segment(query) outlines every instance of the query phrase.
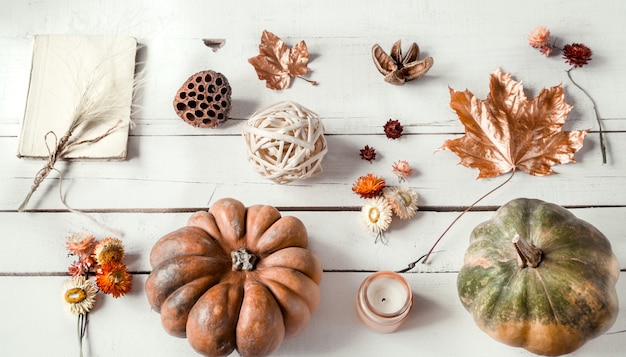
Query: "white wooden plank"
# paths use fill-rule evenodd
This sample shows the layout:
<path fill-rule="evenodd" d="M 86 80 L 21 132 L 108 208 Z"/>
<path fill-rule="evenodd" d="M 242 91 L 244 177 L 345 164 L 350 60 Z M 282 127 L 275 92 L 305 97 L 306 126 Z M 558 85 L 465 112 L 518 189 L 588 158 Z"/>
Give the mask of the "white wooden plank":
<path fill-rule="evenodd" d="M 123 15 L 107 16 L 127 4 L 112 2 L 93 2 L 88 4 L 72 1 L 59 5 L 44 2 L 34 11 L 28 3 L 10 3 L 6 12 L 26 11 L 30 16 L 6 23 L 0 43 L 10 45 L 11 51 L 0 56 L 0 63 L 11 71 L 0 72 L 6 83 L 23 83 L 14 79 L 28 77 L 30 55 L 28 50 L 32 34 L 77 32 L 92 33 L 126 33 L 136 36 L 146 47 L 145 56 L 146 82 L 137 103 L 139 119 L 149 121 L 142 131 L 152 133 L 158 128 L 154 123 L 165 122 L 161 134 L 166 133 L 172 120 L 177 120 L 171 105 L 173 93 L 191 73 L 209 68 L 222 71 L 229 77 L 234 89 L 233 118 L 247 118 L 254 110 L 278 100 L 289 99 L 300 101 L 331 120 L 330 130 L 340 129 L 344 119 L 395 117 L 424 124 L 435 123 L 435 128 L 459 128 L 448 107 L 448 86 L 461 90 L 467 88 L 483 98 L 488 89 L 488 74 L 497 67 L 502 67 L 524 82 L 530 96 L 542 88 L 563 82 L 570 102 L 577 105 L 569 120 L 595 129 L 590 101 L 568 82 L 565 72 L 567 66 L 558 55 L 547 60 L 526 44 L 526 35 L 538 24 L 549 26 L 561 44 L 571 42 L 583 42 L 592 47 L 596 56 L 589 66 L 573 72 L 574 76 L 594 97 L 609 130 L 624 130 L 624 111 L 619 102 L 611 99 L 626 94 L 623 83 L 626 73 L 621 62 L 625 34 L 609 21 L 597 21 L 590 32 L 588 19 L 623 12 L 625 4 L 614 2 L 580 11 L 584 3 L 567 7 L 535 1 L 506 5 L 516 17 L 504 16 L 487 6 L 477 6 L 473 3 L 461 4 L 448 1 L 397 4 L 395 11 L 385 11 L 387 6 L 374 1 L 363 2 L 358 12 L 348 5 L 332 4 L 333 13 L 327 13 L 324 1 L 308 6 L 311 12 L 301 10 L 301 5 L 286 6 L 280 1 L 271 1 L 260 11 L 254 6 L 192 2 L 188 6 L 156 5 L 139 2 Z M 321 85 L 314 88 L 299 79 L 289 91 L 270 91 L 257 78 L 246 58 L 256 55 L 260 34 L 267 24 L 274 24 L 271 29 L 292 45 L 302 39 L 306 40 L 314 57 L 310 64 L 312 75 Z M 396 39 L 420 42 L 422 52 L 435 58 L 435 65 L 427 77 L 404 87 L 393 87 L 383 82 L 370 60 L 371 45 L 378 42 L 388 49 Z M 0 117 L 9 119 L 14 125 L 8 129 L 15 134 L 22 114 L 25 92 L 22 84 L 2 96 Z M 202 37 L 221 37 L 227 40 L 226 45 L 215 53 L 201 44 Z M 55 14 L 72 9 L 72 21 L 57 23 Z M 554 17 L 545 15 L 557 12 L 568 21 L 555 22 Z M 206 24 L 205 13 L 222 13 Z M 320 26 L 316 11 L 323 15 L 327 26 Z M 427 132 L 434 130 L 429 124 L 418 127 Z M 199 132 L 183 125 L 180 132 Z M 192 12 L 181 9 L 189 6 L 197 10 Z M 537 5 L 545 10 L 536 12 Z"/>
<path fill-rule="evenodd" d="M 152 135 L 184 134 L 189 135 L 218 135 L 224 132 L 233 133 L 232 125 L 222 129 L 198 129 L 187 125 L 175 115 L 172 104 L 173 97 L 180 85 L 192 74 L 201 70 L 212 69 L 225 73 L 233 88 L 233 106 L 231 118 L 248 119 L 253 112 L 272 103 L 285 99 L 297 101 L 317 112 L 327 123 L 329 133 L 375 133 L 369 125 L 363 126 L 358 123 L 386 120 L 391 117 L 402 121 L 414 132 L 458 132 L 461 127 L 449 107 L 449 87 L 459 90 L 468 89 L 481 98 L 485 98 L 488 88 L 489 75 L 497 66 L 512 73 L 515 79 L 523 82 L 531 98 L 542 88 L 564 83 L 568 102 L 576 107 L 569 117 L 569 126 L 597 129 L 589 99 L 569 82 L 565 73 L 566 64 L 543 58 L 516 35 L 501 39 L 502 43 L 487 61 L 482 61 L 470 71 L 464 67 L 455 66 L 454 60 L 467 54 L 467 49 L 454 42 L 438 51 L 428 51 L 436 60 L 436 64 L 426 77 L 401 87 L 392 86 L 384 82 L 372 63 L 370 53 L 374 39 L 366 37 L 309 38 L 310 50 L 318 52 L 310 65 L 312 72 L 309 77 L 321 82 L 316 88 L 301 80 L 294 80 L 293 87 L 286 91 L 272 91 L 264 87 L 264 82 L 257 80 L 253 67 L 247 62 L 248 58 L 256 55 L 260 35 L 232 40 L 215 54 L 205 47 L 199 38 L 146 39 L 142 42 L 147 48 L 138 56 L 145 61 L 142 87 L 135 99 L 134 116 L 140 124 L 133 134 Z M 626 77 L 619 60 L 623 54 L 615 51 L 619 42 L 608 44 L 606 50 L 615 52 L 601 68 L 575 70 L 572 75 L 595 97 L 606 130 L 622 130 L 626 128 L 624 111 L 607 97 L 626 94 L 621 83 Z M 17 42 L 15 55 L 0 58 L 11 71 L 0 73 L 0 77 L 10 83 L 23 83 L 15 79 L 28 78 L 30 58 L 29 46 L 32 38 L 2 37 L 0 42 L 10 46 Z M 6 118 L 6 132 L 17 136 L 25 101 L 26 91 L 17 86 L 2 96 L 0 118 Z M 433 38 L 434 43 L 453 40 L 446 38 Z M 513 52 L 513 64 L 501 65 L 510 61 Z"/>
<path fill-rule="evenodd" d="M 0 219 L 3 223 L 0 232 L 5 239 L 0 255 L 0 274 L 65 272 L 73 258 L 68 258 L 64 247 L 65 239 L 74 232 L 82 231 L 91 232 L 100 239 L 113 235 L 123 238 L 128 255 L 127 262 L 131 271 L 150 271 L 149 254 L 153 245 L 160 237 L 185 225 L 190 213 L 89 213 L 91 217 L 104 226 L 122 232 L 119 236 L 85 217 L 71 213 L 0 213 Z M 359 212 L 326 212 L 282 211 L 283 215 L 296 216 L 306 225 L 309 236 L 309 247 L 317 255 L 326 271 L 341 270 L 369 271 L 382 270 L 400 270 L 426 253 L 445 229 L 458 216 L 456 212 L 420 212 L 410 221 L 395 220 L 385 235 L 387 244 L 375 243 L 375 237 L 362 226 Z M 457 222 L 438 245 L 436 251 L 427 264 L 419 264 L 411 271 L 428 272 L 456 272 L 461 267 L 470 232 L 478 224 L 491 218 L 494 212 L 469 212 Z M 607 236 L 622 268 L 626 270 L 626 234 L 617 222 L 621 221 L 626 213 L 626 208 L 591 208 L 570 210 L 577 216 L 595 226 Z"/>
<path fill-rule="evenodd" d="M 349 355 L 370 356 L 414 354 L 445 356 L 474 355 L 535 356 L 522 349 L 510 347 L 495 341 L 479 330 L 458 300 L 456 289 L 456 274 L 405 274 L 415 295 L 415 305 L 407 321 L 398 331 L 390 334 L 377 334 L 360 325 L 355 310 L 356 291 L 367 273 L 327 273 L 321 284 L 321 303 L 311 320 L 308 329 L 300 335 L 285 341 L 272 356 L 344 356 Z M 0 346 L 1 355 L 34 355 L 59 356 L 78 355 L 75 317 L 63 310 L 61 287 L 64 277 L 36 277 L 28 278 L 0 277 L 4 289 L 13 293 L 0 295 L 0 305 L 14 307 L 2 310 L 4 323 L 0 324 L 0 333 L 11 338 L 5 338 Z M 134 275 L 134 288 L 129 295 L 117 299 L 99 295 L 96 309 L 90 314 L 84 352 L 89 356 L 197 356 L 186 340 L 170 336 L 161 328 L 159 315 L 151 310 L 143 293 L 144 275 Z M 621 298 L 618 319 L 608 332 L 589 342 L 570 356 L 603 357 L 622 356 L 626 345 L 623 335 L 626 324 L 626 302 Z M 626 278 L 618 281 L 618 291 L 626 290 Z M 27 336 L 37 336 L 37 343 L 23 343 Z"/>
<path fill-rule="evenodd" d="M 478 171 L 458 165 L 459 158 L 448 151 L 433 153 L 445 140 L 454 137 L 442 135 L 407 136 L 395 141 L 387 139 L 384 135 L 370 136 L 328 136 L 329 151 L 322 164 L 324 171 L 310 179 L 281 186 L 258 175 L 247 161 L 245 145 L 241 137 L 131 137 L 129 145 L 129 160 L 122 162 L 60 162 L 57 167 L 64 175 L 65 197 L 72 208 L 157 208 L 194 207 L 207 205 L 213 197 L 233 196 L 276 206 L 332 207 L 359 206 L 363 202 L 350 189 L 359 176 L 372 173 L 382 176 L 391 186 L 398 183 L 391 171 L 393 162 L 406 159 L 416 171 L 406 184 L 416 189 L 424 206 L 467 206 L 505 180 L 507 175 L 491 179 L 476 180 Z M 589 136 L 584 147 L 577 155 L 578 163 L 555 166 L 556 175 L 537 177 L 518 172 L 509 184 L 485 199 L 480 205 L 499 205 L 515 197 L 537 197 L 563 205 L 620 205 L 626 202 L 626 191 L 621 189 L 626 182 L 625 156 L 619 154 L 626 151 L 626 141 L 623 133 L 611 133 L 606 136 L 609 148 L 609 164 L 602 165 L 596 137 Z M 0 192 L 0 210 L 15 210 L 29 191 L 34 176 L 43 165 L 43 161 L 20 160 L 11 154 L 0 156 L 0 183 L 5 189 Z M 52 173 L 35 194 L 27 209 L 63 209 L 59 196 L 57 174 Z M 377 159 L 371 163 L 360 159 L 359 152 L 367 144 L 377 149 Z M 0 151 L 9 152 L 15 148 L 16 138 L 0 138 Z"/>

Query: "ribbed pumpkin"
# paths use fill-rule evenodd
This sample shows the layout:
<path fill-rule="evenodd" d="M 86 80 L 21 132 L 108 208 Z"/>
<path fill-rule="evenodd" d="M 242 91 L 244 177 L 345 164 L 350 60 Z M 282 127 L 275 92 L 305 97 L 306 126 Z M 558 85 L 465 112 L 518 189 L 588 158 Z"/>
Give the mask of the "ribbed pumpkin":
<path fill-rule="evenodd" d="M 258 205 L 246 208 L 241 202 L 228 198 L 215 202 L 208 211 L 200 211 L 193 214 L 185 226 L 166 235 L 156 242 L 151 251 L 150 260 L 153 269 L 145 284 L 146 295 L 152 308 L 161 314 L 162 325 L 169 334 L 186 338 L 196 351 L 207 356 L 227 356 L 235 349 L 243 356 L 265 356 L 278 348 L 285 337 L 297 335 L 305 329 L 320 300 L 319 286 L 322 276 L 320 261 L 307 248 L 308 241 L 306 228 L 300 220 L 291 216 L 282 217 L 275 207 Z"/>
<path fill-rule="evenodd" d="M 462 303 L 472 315 L 477 325 L 494 339 L 510 345 L 522 347 L 536 354 L 555 356 L 573 352 L 589 340 L 603 333 L 611 327 L 617 317 L 618 301 L 615 286 L 620 271 L 618 263 L 605 236 L 589 223 L 579 219 L 566 209 L 557 205 L 538 200 L 521 198 L 513 200 L 499 208 L 492 219 L 482 223 L 473 230 L 458 279 L 458 292 Z"/>

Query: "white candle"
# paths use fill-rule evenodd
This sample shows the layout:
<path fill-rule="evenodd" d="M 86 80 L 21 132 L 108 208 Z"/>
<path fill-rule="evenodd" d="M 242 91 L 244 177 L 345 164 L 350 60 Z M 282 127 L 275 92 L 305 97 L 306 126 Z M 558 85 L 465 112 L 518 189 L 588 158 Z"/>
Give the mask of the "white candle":
<path fill-rule="evenodd" d="M 409 298 L 409 294 L 404 284 L 399 280 L 389 277 L 381 277 L 372 281 L 367 290 L 366 296 L 371 307 L 377 312 L 381 314 L 391 314 L 396 313 L 405 306 Z"/>
<path fill-rule="evenodd" d="M 395 331 L 403 322 L 408 315 L 412 307 L 413 299 L 411 288 L 403 277 L 396 273 L 388 271 L 382 271 L 369 276 L 364 280 L 359 289 L 357 296 L 357 312 L 361 322 L 366 326 L 374 331 L 381 333 L 387 333 Z"/>

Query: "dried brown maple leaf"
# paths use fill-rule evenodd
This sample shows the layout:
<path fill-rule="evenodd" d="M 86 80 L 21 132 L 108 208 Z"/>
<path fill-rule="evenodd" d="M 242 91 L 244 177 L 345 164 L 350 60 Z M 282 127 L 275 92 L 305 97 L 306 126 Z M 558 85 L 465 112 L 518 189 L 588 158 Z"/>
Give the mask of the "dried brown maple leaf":
<path fill-rule="evenodd" d="M 551 167 L 556 164 L 575 162 L 574 155 L 582 146 L 585 137 L 589 130 L 560 131 L 572 106 L 565 102 L 563 90 L 561 85 L 543 89 L 536 98 L 530 100 L 524 95 L 522 83 L 514 81 L 509 74 L 498 69 L 491 74 L 490 91 L 486 100 L 477 99 L 468 89 L 461 93 L 450 88 L 451 99 L 450 104 L 465 127 L 466 134 L 460 138 L 445 141 L 440 150 L 447 149 L 457 154 L 461 159 L 460 163 L 465 166 L 479 169 L 478 179 L 498 176 L 512 170 L 519 169 L 532 175 L 541 176 L 555 173 Z"/>
<path fill-rule="evenodd" d="M 266 81 L 266 87 L 274 90 L 278 90 L 288 88 L 291 83 L 291 76 L 300 77 L 308 72 L 308 66 L 309 54 L 305 41 L 298 42 L 293 48 L 289 48 L 278 36 L 264 29 L 259 46 L 259 55 L 248 59 L 248 62 L 254 66 L 259 79 Z M 317 82 L 304 79 L 316 86 Z"/>
<path fill-rule="evenodd" d="M 565 102 L 563 90 L 561 85 L 543 89 L 535 99 L 526 99 L 521 82 L 514 81 L 509 74 L 497 69 L 490 77 L 490 92 L 486 100 L 477 99 L 468 89 L 461 93 L 450 88 L 451 101 L 450 105 L 456 112 L 466 131 L 463 137 L 446 141 L 438 150 L 449 150 L 457 154 L 461 159 L 460 163 L 467 167 L 480 169 L 478 178 L 486 178 L 498 176 L 507 172 L 512 173 L 505 181 L 479 198 L 458 215 L 439 237 L 427 253 L 398 272 L 405 272 L 413 269 L 419 261 L 425 263 L 437 245 L 453 225 L 466 213 L 480 201 L 509 182 L 513 177 L 517 169 L 536 176 L 553 174 L 552 165 L 574 162 L 574 154 L 582 147 L 584 139 L 589 130 L 561 131 L 567 116 L 573 107 Z"/>

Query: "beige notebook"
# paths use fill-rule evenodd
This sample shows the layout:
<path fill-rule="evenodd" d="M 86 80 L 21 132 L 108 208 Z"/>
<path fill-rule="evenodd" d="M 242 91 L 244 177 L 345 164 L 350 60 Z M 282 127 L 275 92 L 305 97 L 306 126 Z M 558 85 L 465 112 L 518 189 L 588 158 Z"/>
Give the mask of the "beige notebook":
<path fill-rule="evenodd" d="M 73 146 L 62 159 L 114 159 L 121 160 L 126 158 L 135 70 L 135 59 L 137 44 L 136 38 L 122 36 L 38 35 L 34 39 L 31 73 L 28 93 L 18 148 L 18 157 L 47 158 L 50 150 L 54 150 L 56 141 L 64 135 L 79 112 L 83 110 L 88 121 L 81 125 L 72 133 L 71 140 L 76 142 L 92 140 L 111 130 L 108 135 L 95 143 L 85 143 Z"/>

